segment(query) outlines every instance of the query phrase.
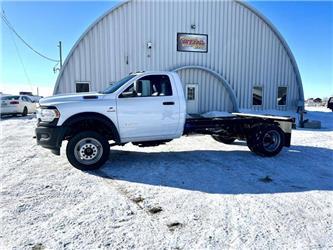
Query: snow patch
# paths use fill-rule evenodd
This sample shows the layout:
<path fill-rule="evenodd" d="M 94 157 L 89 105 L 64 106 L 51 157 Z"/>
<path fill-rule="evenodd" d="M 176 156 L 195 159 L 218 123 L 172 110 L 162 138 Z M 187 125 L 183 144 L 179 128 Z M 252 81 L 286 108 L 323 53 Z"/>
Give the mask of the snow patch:
<path fill-rule="evenodd" d="M 58 249 L 117 249 L 121 248 L 148 249 L 258 249 L 294 248 L 303 249 L 330 248 L 333 244 L 333 132 L 332 127 L 333 113 L 319 110 L 310 110 L 307 117 L 321 121 L 327 127 L 320 130 L 297 129 L 292 131 L 292 146 L 283 150 L 277 157 L 263 158 L 250 152 L 245 142 L 237 141 L 231 145 L 220 144 L 208 136 L 183 137 L 166 144 L 150 148 L 140 148 L 131 144 L 112 148 L 109 161 L 101 170 L 93 172 L 84 172 L 74 169 L 68 162 L 65 155 L 66 142 L 62 147 L 60 156 L 53 155 L 50 151 L 37 146 L 33 137 L 36 120 L 33 116 L 26 117 L 7 118 L 0 121 L 2 133 L 0 143 L 0 175 L 1 183 L 0 206 L 0 249 L 29 249 L 33 248 Z M 156 213 L 149 212 L 153 208 Z"/>

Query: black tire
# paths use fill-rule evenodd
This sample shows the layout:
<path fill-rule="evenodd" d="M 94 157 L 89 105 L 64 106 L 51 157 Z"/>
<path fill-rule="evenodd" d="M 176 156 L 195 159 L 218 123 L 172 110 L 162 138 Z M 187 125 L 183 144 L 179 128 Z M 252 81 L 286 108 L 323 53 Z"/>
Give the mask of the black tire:
<path fill-rule="evenodd" d="M 22 116 L 27 116 L 28 112 L 28 111 L 27 107 L 24 107 L 22 114 Z"/>
<path fill-rule="evenodd" d="M 236 139 L 237 138 L 223 136 L 213 135 L 212 134 L 212 138 L 217 141 L 225 144 L 232 144 Z"/>
<path fill-rule="evenodd" d="M 274 125 L 268 125 L 266 126 L 260 126 L 254 129 L 252 133 L 247 140 L 247 143 L 250 150 L 258 155 L 262 156 L 271 157 L 277 155 L 282 149 L 285 144 L 284 136 L 284 132 L 278 126 Z"/>
<path fill-rule="evenodd" d="M 69 139 L 66 149 L 66 154 L 68 159 L 72 166 L 78 169 L 83 170 L 94 170 L 100 168 L 108 159 L 110 151 L 110 146 L 106 137 L 94 131 L 84 131 L 78 133 Z"/>

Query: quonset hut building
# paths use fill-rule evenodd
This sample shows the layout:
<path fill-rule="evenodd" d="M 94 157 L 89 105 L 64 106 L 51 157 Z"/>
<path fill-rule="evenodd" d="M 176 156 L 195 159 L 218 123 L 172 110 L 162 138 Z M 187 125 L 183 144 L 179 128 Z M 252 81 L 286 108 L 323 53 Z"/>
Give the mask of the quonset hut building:
<path fill-rule="evenodd" d="M 286 42 L 278 31 L 264 16 L 244 2 L 236 1 L 209 1 L 203 0 L 187 1 L 128 1 L 122 2 L 97 19 L 83 34 L 74 45 L 66 59 L 55 84 L 54 94 L 94 91 L 100 91 L 131 72 L 154 70 L 173 70 L 178 72 L 182 80 L 189 113 L 201 113 L 209 111 L 236 111 L 243 109 L 266 110 L 270 109 L 283 110 L 291 110 L 302 109 L 304 102 L 303 89 L 300 74 L 294 57 Z"/>

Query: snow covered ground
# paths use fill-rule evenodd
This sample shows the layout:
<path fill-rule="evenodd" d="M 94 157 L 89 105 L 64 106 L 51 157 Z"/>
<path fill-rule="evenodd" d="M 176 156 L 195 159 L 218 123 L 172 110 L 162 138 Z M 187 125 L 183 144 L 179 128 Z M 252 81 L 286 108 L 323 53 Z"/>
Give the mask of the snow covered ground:
<path fill-rule="evenodd" d="M 286 148 L 275 158 L 262 158 L 251 153 L 243 142 L 237 142 L 233 145 L 222 145 L 207 136 L 184 137 L 161 146 L 150 148 L 140 148 L 129 144 L 123 147 L 112 147 L 109 161 L 101 170 L 94 172 L 82 172 L 71 167 L 66 158 L 63 147 L 61 156 L 54 156 L 49 151 L 38 146 L 32 137 L 36 120 L 32 115 L 26 118 L 11 118 L 2 120 L 1 153 L 0 245 L 0 249 L 115 249 L 124 248 L 157 249 L 246 249 L 250 248 L 273 249 L 304 249 L 333 248 L 333 113 L 323 108 L 314 108 L 307 114 L 308 118 L 322 120 L 323 130 L 300 129 L 293 131 L 291 148 Z"/>

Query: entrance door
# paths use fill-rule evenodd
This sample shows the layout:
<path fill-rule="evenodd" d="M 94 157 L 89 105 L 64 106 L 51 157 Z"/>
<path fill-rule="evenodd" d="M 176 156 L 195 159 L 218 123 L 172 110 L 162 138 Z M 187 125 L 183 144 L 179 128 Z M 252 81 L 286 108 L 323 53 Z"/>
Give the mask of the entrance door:
<path fill-rule="evenodd" d="M 186 84 L 186 93 L 187 109 L 187 113 L 190 114 L 197 114 L 199 113 L 198 92 L 198 84 Z"/>

